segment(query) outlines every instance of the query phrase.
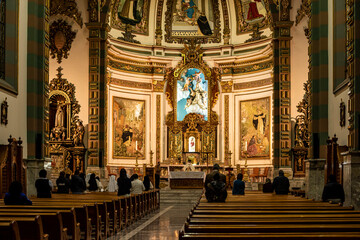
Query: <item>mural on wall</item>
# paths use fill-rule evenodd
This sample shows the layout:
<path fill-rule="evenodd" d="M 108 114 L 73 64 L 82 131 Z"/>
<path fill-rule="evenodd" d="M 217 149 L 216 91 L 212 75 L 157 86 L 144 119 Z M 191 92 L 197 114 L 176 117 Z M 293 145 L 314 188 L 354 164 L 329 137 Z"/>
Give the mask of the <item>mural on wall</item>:
<path fill-rule="evenodd" d="M 126 25 L 128 24 L 133 26 L 132 32 L 139 34 L 148 35 L 149 33 L 148 27 L 149 19 L 150 0 L 117 0 L 114 4 L 112 13 L 111 18 L 111 27 L 116 29 L 125 31 Z"/>
<path fill-rule="evenodd" d="M 136 100 L 117 97 L 113 97 L 113 158 L 136 158 L 136 151 L 140 152 L 140 157 L 143 158 L 145 153 L 145 100 Z"/>
<path fill-rule="evenodd" d="M 245 101 L 241 101 L 240 106 L 240 150 L 240 158 L 243 159 L 245 158 L 245 151 L 247 151 L 248 158 L 266 158 L 270 157 L 270 119 L 271 121 L 270 112 L 270 97 Z"/>
<path fill-rule="evenodd" d="M 263 0 L 235 0 L 235 7 L 237 22 L 237 34 L 239 34 L 253 30 L 256 27 L 263 28 L 268 27 L 271 15 L 267 13 L 270 11 Z"/>
<path fill-rule="evenodd" d="M 184 70 L 181 74 L 181 78 L 177 82 L 177 121 L 183 121 L 186 115 L 190 113 L 195 113 L 200 114 L 206 122 L 208 118 L 208 80 L 206 80 L 204 74 L 200 69 L 194 68 L 189 68 Z"/>
<path fill-rule="evenodd" d="M 218 0 L 167 0 L 167 8 L 165 24 L 166 35 L 165 40 L 168 42 L 174 42 L 182 43 L 184 39 L 195 38 L 202 38 L 204 43 L 209 40 L 213 42 L 220 42 L 220 18 L 215 16 L 220 16 Z M 211 39 L 205 40 L 207 38 Z"/>

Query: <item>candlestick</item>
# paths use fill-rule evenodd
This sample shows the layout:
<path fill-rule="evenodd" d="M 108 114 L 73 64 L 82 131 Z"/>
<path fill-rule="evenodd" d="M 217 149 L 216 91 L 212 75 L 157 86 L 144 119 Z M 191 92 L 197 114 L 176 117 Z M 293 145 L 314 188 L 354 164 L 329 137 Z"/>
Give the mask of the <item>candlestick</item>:
<path fill-rule="evenodd" d="M 151 150 L 150 151 L 150 167 L 153 167 L 153 156 L 154 152 Z"/>
<path fill-rule="evenodd" d="M 244 173 L 244 174 L 243 178 L 244 182 L 248 182 L 249 180 L 247 165 L 247 153 L 248 155 L 247 151 L 244 151 L 245 157 Z"/>

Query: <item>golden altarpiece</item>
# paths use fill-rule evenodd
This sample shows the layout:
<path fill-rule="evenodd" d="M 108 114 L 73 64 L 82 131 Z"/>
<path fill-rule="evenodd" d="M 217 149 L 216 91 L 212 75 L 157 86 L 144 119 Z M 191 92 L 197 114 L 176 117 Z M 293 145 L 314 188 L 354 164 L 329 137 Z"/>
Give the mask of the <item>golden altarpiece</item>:
<path fill-rule="evenodd" d="M 203 60 L 203 52 L 200 45 L 196 45 L 193 41 L 186 44 L 182 52 L 182 60 L 176 68 L 168 68 L 166 72 L 166 98 L 172 110 L 167 114 L 166 119 L 168 142 L 167 140 L 168 148 L 167 156 L 170 160 L 172 164 L 178 163 L 182 163 L 190 159 L 195 164 L 211 164 L 213 159 L 217 157 L 217 132 L 219 121 L 218 115 L 213 109 L 218 99 L 219 93 L 220 70 L 217 68 L 210 68 Z"/>
<path fill-rule="evenodd" d="M 75 97 L 75 88 L 74 84 L 70 83 L 65 79 L 62 78 L 62 68 L 59 66 L 57 77 L 50 81 L 49 88 L 49 124 L 50 134 L 49 149 L 51 160 L 52 174 L 56 175 L 61 171 L 65 171 L 69 173 L 79 170 L 84 173 L 85 168 L 84 161 L 86 150 L 83 143 L 85 129 L 81 121 L 77 115 L 81 109 Z"/>

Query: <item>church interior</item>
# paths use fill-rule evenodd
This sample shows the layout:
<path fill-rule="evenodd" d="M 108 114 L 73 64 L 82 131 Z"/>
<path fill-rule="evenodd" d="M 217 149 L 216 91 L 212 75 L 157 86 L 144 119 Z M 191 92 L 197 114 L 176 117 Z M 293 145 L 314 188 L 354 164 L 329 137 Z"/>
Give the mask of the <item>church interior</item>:
<path fill-rule="evenodd" d="M 248 239 L 252 233 L 260 233 L 259 239 L 360 239 L 360 187 L 360 103 L 360 84 L 354 80 L 360 81 L 360 50 L 360 0 L 91 0 L 0 0 L 0 235 L 19 226 L 20 236 L 3 235 L 5 239 L 106 239 L 183 239 Z M 46 221 L 55 222 L 50 213 L 41 215 L 47 203 L 65 212 L 75 203 L 73 212 L 81 220 L 81 203 L 88 204 L 87 214 L 105 209 L 104 216 L 81 223 L 79 229 L 68 225 L 66 233 L 46 235 Z M 3 199 L 13 181 L 21 182 L 23 191 L 32 201 L 44 225 L 44 234 L 31 238 L 24 237 L 24 229 L 41 221 L 28 209 L 23 209 L 28 219 L 20 219 L 21 207 L 11 215 L 5 209 Z M 96 174 L 103 187 L 100 193 L 56 197 L 56 183 L 61 171 L 73 176 L 77 171 L 86 175 Z M 148 175 L 155 190 L 121 200 L 106 191 L 111 176 L 119 177 L 121 169 L 125 169 L 128 176 L 137 174 L 141 181 Z M 219 172 L 225 175 L 229 199 L 219 205 L 207 203 L 203 193 L 205 179 L 215 164 L 220 166 Z M 332 176 L 343 186 L 345 198 L 341 206 L 322 202 L 323 187 Z M 285 198 L 275 195 L 262 195 L 263 187 L 268 178 L 272 183 L 281 171 L 289 179 L 289 194 Z M 37 191 L 35 183 L 41 169 L 47 170 L 47 177 L 54 185 L 51 203 L 36 198 Z M 240 198 L 230 193 L 239 172 L 245 183 L 245 195 Z M 320 221 L 314 216 L 306 222 L 295 214 L 330 214 L 333 210 L 338 212 Z M 282 222 L 269 213 L 269 208 L 273 211 L 287 211 L 294 217 Z M 64 227 L 71 222 L 68 213 L 61 213 Z M 257 226 L 252 230 L 240 230 L 252 221 Z M 352 213 L 353 222 L 346 218 Z M 297 226 L 290 230 L 284 225 Z"/>

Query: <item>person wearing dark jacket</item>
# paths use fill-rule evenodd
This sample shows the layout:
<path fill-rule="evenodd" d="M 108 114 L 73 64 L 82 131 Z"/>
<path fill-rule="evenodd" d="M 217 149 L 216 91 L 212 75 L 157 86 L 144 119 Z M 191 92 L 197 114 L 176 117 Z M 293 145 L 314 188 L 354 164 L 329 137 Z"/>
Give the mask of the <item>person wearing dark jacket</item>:
<path fill-rule="evenodd" d="M 32 201 L 30 201 L 27 197 L 22 191 L 22 186 L 20 182 L 16 181 L 15 181 L 11 183 L 9 188 L 9 192 L 5 194 L 4 201 L 5 205 L 32 205 Z"/>
<path fill-rule="evenodd" d="M 123 196 L 123 195 L 127 196 L 130 195 L 131 183 L 130 179 L 127 176 L 125 168 L 120 170 L 120 175 L 118 179 L 117 178 L 118 190 L 118 196 Z"/>
<path fill-rule="evenodd" d="M 88 182 L 89 186 L 89 188 L 88 186 L 89 191 L 98 191 L 98 185 L 96 180 L 96 176 L 95 173 L 92 173 L 90 176 L 90 178 Z"/>
<path fill-rule="evenodd" d="M 153 185 L 150 180 L 150 177 L 147 175 L 144 177 L 143 184 L 145 188 L 145 191 L 148 191 L 153 189 Z"/>
<path fill-rule="evenodd" d="M 79 170 L 76 170 L 74 174 L 71 179 L 71 190 L 73 194 L 81 194 L 85 191 L 83 190 L 86 189 L 85 182 L 79 175 Z"/>
<path fill-rule="evenodd" d="M 263 193 L 273 193 L 273 186 L 270 179 L 268 178 L 267 177 L 265 184 L 263 186 Z"/>
<path fill-rule="evenodd" d="M 66 194 L 69 193 L 70 185 L 70 180 L 66 178 L 65 177 L 65 172 L 63 171 L 61 172 L 60 173 L 59 177 L 56 181 L 57 189 L 58 187 L 57 193 L 62 193 Z"/>
<path fill-rule="evenodd" d="M 47 174 L 47 171 L 43 169 L 39 171 L 39 177 L 35 182 L 35 186 L 37 190 L 37 197 L 40 198 L 51 198 L 51 193 L 53 186 L 52 182 L 48 179 L 46 178 Z"/>
<path fill-rule="evenodd" d="M 223 182 L 226 186 L 226 176 L 223 174 L 222 174 L 219 172 L 220 168 L 219 164 L 214 164 L 212 172 L 206 175 L 204 186 L 205 188 L 205 195 L 208 201 L 212 201 L 212 191 L 209 191 L 209 182 L 210 184 L 213 180 L 214 182 L 214 177 L 217 173 L 219 176 L 219 181 Z"/>
<path fill-rule="evenodd" d="M 237 180 L 234 181 L 233 185 L 232 194 L 235 195 L 245 195 L 245 182 L 241 180 L 243 179 L 243 174 L 239 173 L 237 176 Z"/>
<path fill-rule="evenodd" d="M 284 174 L 283 170 L 280 170 L 279 172 L 279 176 L 274 179 L 273 184 L 273 189 L 275 190 L 276 194 L 288 194 L 289 192 L 289 188 L 290 186 L 288 178 L 284 176 Z"/>
<path fill-rule="evenodd" d="M 329 181 L 324 187 L 323 193 L 322 196 L 322 200 L 328 202 L 339 203 L 343 203 L 345 199 L 345 195 L 344 192 L 343 187 L 341 184 L 337 183 L 336 178 L 334 175 L 330 175 L 329 177 Z"/>
<path fill-rule="evenodd" d="M 84 192 L 85 190 L 86 192 L 86 182 L 85 178 L 86 180 L 85 173 L 81 172 L 83 173 L 80 173 L 78 174 L 81 179 L 82 179 L 83 183 L 84 183 L 82 187 Z"/>
<path fill-rule="evenodd" d="M 215 173 L 215 174 L 213 177 L 214 180 L 208 184 L 208 188 L 206 197 L 209 203 L 210 202 L 225 202 L 227 195 L 226 184 L 222 181 L 220 179 L 220 175 L 219 173 Z"/>

